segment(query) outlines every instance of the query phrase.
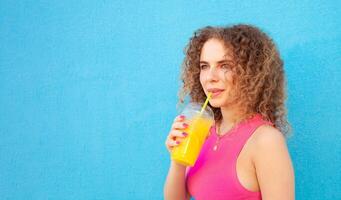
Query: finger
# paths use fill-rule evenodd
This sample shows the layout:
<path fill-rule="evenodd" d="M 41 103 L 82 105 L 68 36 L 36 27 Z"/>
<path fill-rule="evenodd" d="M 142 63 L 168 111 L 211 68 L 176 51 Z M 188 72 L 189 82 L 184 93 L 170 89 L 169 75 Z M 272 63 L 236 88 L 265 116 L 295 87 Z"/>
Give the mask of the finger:
<path fill-rule="evenodd" d="M 166 143 L 167 148 L 172 148 L 179 145 L 180 143 L 180 141 L 171 140 L 167 140 Z"/>
<path fill-rule="evenodd" d="M 172 130 L 170 133 L 170 138 L 174 140 L 175 137 L 178 137 L 183 138 L 189 135 L 188 134 L 188 133 L 181 130 Z"/>
<path fill-rule="evenodd" d="M 178 130 L 185 129 L 189 126 L 187 123 L 183 122 L 174 122 L 172 126 L 172 129 Z"/>
<path fill-rule="evenodd" d="M 174 120 L 174 122 L 180 122 L 184 120 L 185 118 L 185 116 L 183 115 L 178 115 Z"/>

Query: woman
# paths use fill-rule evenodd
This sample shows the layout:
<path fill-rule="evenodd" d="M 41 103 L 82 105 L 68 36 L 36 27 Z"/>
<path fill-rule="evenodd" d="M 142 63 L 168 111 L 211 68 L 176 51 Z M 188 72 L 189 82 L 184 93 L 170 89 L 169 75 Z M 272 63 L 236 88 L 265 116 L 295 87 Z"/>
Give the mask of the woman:
<path fill-rule="evenodd" d="M 183 65 L 182 74 L 182 80 L 184 84 L 180 93 L 180 102 L 184 103 L 184 98 L 188 93 L 192 102 L 203 102 L 210 91 L 213 95 L 208 104 L 214 112 L 215 122 L 202 148 L 194 167 L 186 167 L 172 160 L 164 188 L 165 199 L 188 199 L 192 197 L 198 200 L 238 199 L 289 200 L 294 199 L 294 171 L 286 143 L 290 128 L 286 118 L 285 97 L 285 81 L 283 64 L 275 45 L 269 37 L 255 26 L 240 24 L 229 27 L 206 27 L 198 30 L 190 40 L 185 51 L 186 55 Z M 168 151 L 180 144 L 180 140 L 187 136 L 183 131 L 186 127 L 184 116 L 177 116 L 174 121 L 165 143 Z"/>

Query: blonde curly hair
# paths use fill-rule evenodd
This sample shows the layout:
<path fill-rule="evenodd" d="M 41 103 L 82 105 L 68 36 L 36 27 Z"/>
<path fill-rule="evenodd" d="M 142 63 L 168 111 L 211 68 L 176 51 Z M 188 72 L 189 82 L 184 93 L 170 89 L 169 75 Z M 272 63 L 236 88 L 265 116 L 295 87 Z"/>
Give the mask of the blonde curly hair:
<path fill-rule="evenodd" d="M 286 95 L 286 83 L 283 62 L 275 45 L 271 38 L 255 26 L 243 24 L 232 25 L 234 26 L 218 27 L 207 26 L 196 31 L 189 41 L 184 50 L 185 56 L 181 70 L 181 80 L 183 84 L 178 94 L 179 98 L 178 105 L 184 104 L 185 97 L 189 94 L 190 102 L 202 102 L 207 98 L 200 83 L 200 58 L 201 50 L 205 42 L 210 39 L 219 39 L 228 48 L 233 52 L 234 63 L 233 72 L 233 86 L 232 95 L 233 101 L 240 110 L 241 116 L 248 118 L 257 113 L 261 114 L 263 118 L 273 123 L 275 127 L 281 131 L 284 136 L 288 136 L 291 131 L 291 127 L 286 118 L 287 112 L 285 107 Z M 220 108 L 216 108 L 208 104 L 213 111 L 216 122 L 221 122 L 222 116 Z"/>

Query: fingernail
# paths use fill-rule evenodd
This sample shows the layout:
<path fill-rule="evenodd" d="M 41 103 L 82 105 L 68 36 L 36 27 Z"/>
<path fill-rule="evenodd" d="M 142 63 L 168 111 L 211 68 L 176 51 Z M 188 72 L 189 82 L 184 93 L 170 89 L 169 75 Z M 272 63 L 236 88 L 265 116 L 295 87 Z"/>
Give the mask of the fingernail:
<path fill-rule="evenodd" d="M 185 132 L 181 133 L 185 136 L 189 135 Z"/>
<path fill-rule="evenodd" d="M 180 141 L 176 141 L 176 144 L 180 144 Z"/>
<path fill-rule="evenodd" d="M 185 117 L 186 116 L 182 115 L 181 114 L 180 119 L 184 119 Z"/>
<path fill-rule="evenodd" d="M 184 127 L 188 127 L 188 124 L 184 123 L 183 124 Z"/>

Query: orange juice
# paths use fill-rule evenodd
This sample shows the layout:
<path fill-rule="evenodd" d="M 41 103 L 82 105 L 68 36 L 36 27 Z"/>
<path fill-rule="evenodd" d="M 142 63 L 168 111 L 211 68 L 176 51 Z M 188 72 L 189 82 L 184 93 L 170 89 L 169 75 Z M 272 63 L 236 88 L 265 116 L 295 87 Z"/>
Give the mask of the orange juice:
<path fill-rule="evenodd" d="M 201 148 L 207 137 L 211 126 L 213 123 L 213 119 L 204 115 L 196 114 L 190 119 L 186 120 L 186 123 L 190 125 L 184 130 L 188 135 L 187 137 L 183 138 L 180 144 L 172 150 L 171 155 L 171 159 L 181 164 L 188 166 L 193 166 L 200 152 Z"/>

